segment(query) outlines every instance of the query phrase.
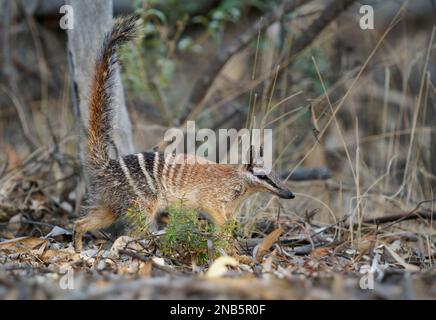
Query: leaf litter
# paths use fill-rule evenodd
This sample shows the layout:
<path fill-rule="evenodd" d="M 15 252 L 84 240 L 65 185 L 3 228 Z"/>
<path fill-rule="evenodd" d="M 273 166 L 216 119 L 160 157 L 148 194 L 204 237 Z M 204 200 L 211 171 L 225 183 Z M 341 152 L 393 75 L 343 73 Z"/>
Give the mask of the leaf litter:
<path fill-rule="evenodd" d="M 349 232 L 350 227 L 345 219 L 329 225 L 318 225 L 308 217 L 282 213 L 278 220 L 272 212 L 261 217 L 254 229 L 248 235 L 238 230 L 231 250 L 215 248 L 213 240 L 206 243 L 207 258 L 200 261 L 194 259 L 188 260 L 182 252 L 167 252 L 158 245 L 166 233 L 165 229 L 142 238 L 123 235 L 115 238 L 106 232 L 94 232 L 86 237 L 84 250 L 77 254 L 72 247 L 72 232 L 77 213 L 78 194 L 76 186 L 79 180 L 76 165 L 67 159 L 63 159 L 62 177 L 57 176 L 53 168 L 63 156 L 54 156 L 55 150 L 44 150 L 25 161 L 21 166 L 3 174 L 0 179 L 0 299 L 74 299 L 139 298 L 148 299 L 171 298 L 318 299 L 351 298 L 357 299 L 436 298 L 435 245 L 434 239 L 424 236 L 406 221 L 393 225 L 364 224 L 359 234 Z"/>

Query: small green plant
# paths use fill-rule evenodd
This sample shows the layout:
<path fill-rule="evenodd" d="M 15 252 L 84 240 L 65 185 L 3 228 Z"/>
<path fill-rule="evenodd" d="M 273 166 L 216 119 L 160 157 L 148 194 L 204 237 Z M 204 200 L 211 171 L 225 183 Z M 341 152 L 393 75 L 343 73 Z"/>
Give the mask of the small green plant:
<path fill-rule="evenodd" d="M 142 238 L 148 235 L 151 222 L 149 218 L 145 213 L 140 204 L 135 202 L 127 209 L 126 215 L 130 228 L 130 235 L 133 237 Z"/>
<path fill-rule="evenodd" d="M 196 211 L 187 208 L 181 203 L 170 208 L 169 211 L 170 216 L 165 235 L 161 238 L 160 245 L 164 254 L 173 256 L 176 255 L 184 260 L 195 261 L 198 265 L 203 265 L 207 263 L 211 254 L 211 258 L 215 258 L 220 255 L 220 251 L 225 250 L 229 248 L 234 238 L 233 236 L 236 231 L 238 226 L 236 220 L 228 220 L 222 228 L 217 229 L 206 221 L 199 220 Z M 212 245 L 213 253 L 208 246 L 208 242 Z"/>
<path fill-rule="evenodd" d="M 169 220 L 167 225 L 165 234 L 157 242 L 163 254 L 187 261 L 194 261 L 200 265 L 206 264 L 210 258 L 215 258 L 219 256 L 221 252 L 229 249 L 234 239 L 234 235 L 238 229 L 238 224 L 235 219 L 230 219 L 219 229 L 205 220 L 200 220 L 196 211 L 185 207 L 182 200 L 180 203 L 169 208 Z M 126 211 L 126 216 L 130 231 L 129 233 L 132 237 L 143 238 L 150 235 L 150 226 L 151 222 L 140 203 L 134 201 Z"/>

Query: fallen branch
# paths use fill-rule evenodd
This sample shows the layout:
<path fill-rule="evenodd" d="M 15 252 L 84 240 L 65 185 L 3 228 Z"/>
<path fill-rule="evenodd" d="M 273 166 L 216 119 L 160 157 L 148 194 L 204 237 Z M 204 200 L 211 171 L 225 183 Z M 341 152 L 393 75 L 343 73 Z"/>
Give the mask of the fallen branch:
<path fill-rule="evenodd" d="M 26 219 L 20 219 L 19 221 L 7 222 L 0 222 L 0 225 L 4 225 L 19 224 L 28 224 L 32 225 L 43 226 L 53 228 L 57 226 L 49 223 L 34 221 Z M 73 231 L 71 230 L 67 230 L 71 232 Z"/>
<path fill-rule="evenodd" d="M 317 36 L 321 33 L 323 29 L 327 26 L 352 4 L 357 0 L 334 0 L 325 8 L 321 14 L 308 28 L 304 30 L 298 38 L 294 41 L 289 55 L 291 59 L 311 44 Z"/>
<path fill-rule="evenodd" d="M 389 227 L 397 223 L 407 220 L 423 219 L 427 220 L 431 220 L 436 219 L 436 211 L 432 211 L 428 209 L 423 209 L 426 211 L 418 211 L 421 206 L 426 203 L 431 203 L 436 202 L 436 198 L 431 199 L 422 201 L 417 204 L 414 209 L 408 212 L 399 213 L 381 217 L 371 218 L 364 220 L 362 224 L 373 224 L 377 225 L 387 223 L 391 223 L 384 227 Z M 353 225 L 358 226 L 358 222 Z"/>
<path fill-rule="evenodd" d="M 119 249 L 118 252 L 120 255 L 123 254 L 129 256 L 133 258 L 144 262 L 148 262 L 150 259 L 152 263 L 153 268 L 154 266 L 155 268 L 168 273 L 174 273 L 175 270 L 171 268 L 164 266 L 160 265 L 155 262 L 150 258 L 143 256 L 135 252 L 128 250 L 123 249 Z"/>
<path fill-rule="evenodd" d="M 300 167 L 295 169 L 289 177 L 288 180 L 296 181 L 317 180 L 326 180 L 332 177 L 332 173 L 329 168 L 325 167 L 318 167 L 308 168 Z M 281 175 L 283 179 L 287 178 L 289 174 L 289 172 L 285 172 L 281 174 Z"/>
<path fill-rule="evenodd" d="M 415 212 L 411 213 L 409 212 L 394 214 L 386 216 L 374 218 L 367 219 L 362 222 L 365 224 L 377 224 L 375 225 L 382 224 L 392 222 L 392 224 L 401 222 L 407 220 L 423 219 L 426 220 L 436 220 L 436 211 L 431 212 L 418 211 L 420 212 Z"/>

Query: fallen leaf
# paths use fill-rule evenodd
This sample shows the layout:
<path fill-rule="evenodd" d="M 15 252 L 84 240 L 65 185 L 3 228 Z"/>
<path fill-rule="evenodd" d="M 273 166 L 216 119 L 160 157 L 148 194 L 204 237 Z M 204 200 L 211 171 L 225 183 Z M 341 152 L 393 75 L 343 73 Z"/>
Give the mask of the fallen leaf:
<path fill-rule="evenodd" d="M 158 265 L 161 266 L 165 267 L 166 265 L 164 258 L 160 257 L 152 257 L 152 261 Z"/>
<path fill-rule="evenodd" d="M 25 237 L 21 237 L 0 242 L 0 251 L 2 250 L 11 251 L 17 253 L 26 251 L 34 249 L 46 241 L 45 239 L 38 238 L 34 237 L 26 236 Z"/>
<path fill-rule="evenodd" d="M 140 250 L 141 248 L 134 240 L 134 239 L 128 236 L 119 236 L 114 242 L 110 250 L 110 252 L 109 256 L 112 258 L 119 258 L 119 253 L 117 252 L 121 249 L 126 249 L 127 245 L 129 245 L 129 248 L 134 248 L 132 249 Z"/>
<path fill-rule="evenodd" d="M 273 244 L 275 242 L 279 239 L 280 235 L 284 232 L 283 228 L 279 227 L 266 236 L 265 237 L 261 243 L 257 246 L 256 247 L 255 256 L 257 261 L 260 262 L 265 254 L 266 254 Z"/>
<path fill-rule="evenodd" d="M 46 241 L 38 248 L 36 253 L 39 258 L 45 251 L 47 247 L 48 242 Z"/>
<path fill-rule="evenodd" d="M 62 249 L 58 250 L 54 249 L 47 249 L 40 257 L 40 259 L 44 262 L 53 262 L 53 260 L 60 261 L 74 261 L 79 259 L 80 255 L 77 253 L 68 249 Z"/>
<path fill-rule="evenodd" d="M 138 273 L 139 265 L 138 261 L 133 260 L 135 261 L 133 261 L 129 261 L 129 263 L 125 263 L 118 266 L 118 270 L 117 273 L 121 275 L 126 275 Z"/>
<path fill-rule="evenodd" d="M 80 258 L 85 259 L 85 260 L 90 258 L 94 258 L 98 255 L 99 251 L 100 250 L 94 249 L 88 249 L 80 252 Z"/>
<path fill-rule="evenodd" d="M 54 226 L 52 230 L 44 237 L 46 239 L 50 237 L 55 237 L 61 235 L 70 235 L 72 234 L 71 231 L 69 231 L 63 228 L 56 226 Z"/>
<path fill-rule="evenodd" d="M 245 255 L 235 255 L 235 257 L 239 262 L 239 263 L 248 265 L 252 265 L 254 263 L 254 259 L 253 261 L 252 257 Z"/>
<path fill-rule="evenodd" d="M 265 273 L 270 273 L 272 270 L 273 261 L 273 257 L 271 254 L 262 264 L 264 274 Z"/>
<path fill-rule="evenodd" d="M 22 225 L 21 221 L 23 217 L 21 213 L 20 214 L 14 215 L 14 216 L 10 218 L 8 225 L 8 230 L 13 234 L 14 238 L 18 232 L 22 226 Z"/>
<path fill-rule="evenodd" d="M 213 278 L 218 278 L 223 276 L 227 271 L 227 266 L 231 266 L 235 267 L 238 266 L 238 262 L 235 258 L 226 256 L 221 256 L 213 262 L 213 263 L 210 267 L 205 276 L 210 279 Z"/>
<path fill-rule="evenodd" d="M 404 259 L 400 257 L 397 253 L 388 246 L 387 245 L 383 245 L 383 247 L 387 249 L 390 255 L 402 266 L 407 270 L 412 271 L 419 271 L 421 270 L 418 266 L 406 263 Z"/>
<path fill-rule="evenodd" d="M 313 258 L 318 259 L 319 259 L 330 254 L 330 248 L 328 247 L 319 247 L 321 248 L 316 248 L 312 250 L 311 254 Z"/>
<path fill-rule="evenodd" d="M 151 259 L 150 259 L 146 262 L 140 262 L 139 266 L 138 275 L 143 276 L 150 276 L 152 271 L 152 268 L 153 264 Z"/>

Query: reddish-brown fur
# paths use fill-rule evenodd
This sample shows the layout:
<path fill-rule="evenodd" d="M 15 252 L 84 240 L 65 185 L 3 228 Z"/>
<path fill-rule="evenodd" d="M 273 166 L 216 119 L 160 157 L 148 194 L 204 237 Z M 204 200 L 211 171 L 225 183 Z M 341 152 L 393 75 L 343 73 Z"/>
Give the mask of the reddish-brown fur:
<path fill-rule="evenodd" d="M 108 226 L 125 213 L 132 203 L 139 204 L 142 210 L 150 219 L 173 203 L 183 201 L 184 205 L 193 209 L 205 212 L 216 225 L 220 226 L 229 218 L 234 216 L 242 202 L 254 192 L 264 191 L 289 199 L 294 197 L 284 184 L 271 172 L 255 176 L 253 161 L 246 165 L 231 165 L 219 164 L 187 154 L 166 156 L 158 153 L 141 153 L 122 157 L 117 160 L 110 160 L 108 151 L 110 143 L 111 121 L 111 83 L 116 61 L 116 48 L 134 36 L 136 19 L 131 18 L 117 20 L 114 27 L 105 39 L 102 50 L 97 61 L 94 81 L 92 86 L 89 104 L 90 118 L 88 131 L 87 166 L 91 177 L 90 196 L 91 208 L 88 215 L 76 222 L 74 240 L 76 251 L 82 250 L 82 237 L 85 232 Z"/>

